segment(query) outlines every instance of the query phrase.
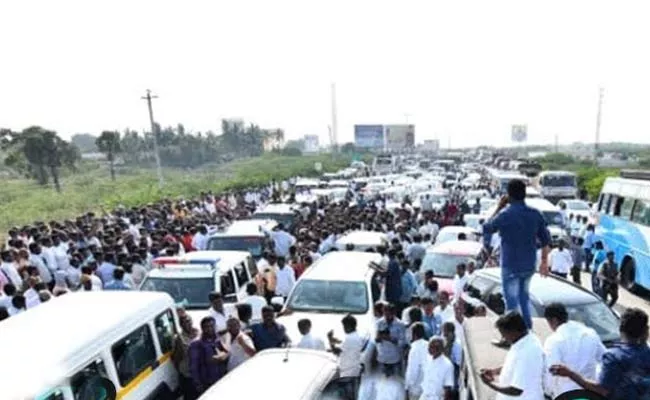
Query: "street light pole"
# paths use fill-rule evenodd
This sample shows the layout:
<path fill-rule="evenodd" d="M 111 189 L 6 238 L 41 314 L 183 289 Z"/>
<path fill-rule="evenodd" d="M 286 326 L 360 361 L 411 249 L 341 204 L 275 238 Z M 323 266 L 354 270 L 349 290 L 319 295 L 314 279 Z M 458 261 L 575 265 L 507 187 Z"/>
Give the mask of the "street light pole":
<path fill-rule="evenodd" d="M 157 138 L 156 126 L 154 120 L 152 105 L 152 99 L 158 98 L 156 95 L 152 96 L 151 92 L 148 88 L 146 91 L 146 95 L 141 98 L 147 101 L 149 117 L 153 139 L 154 149 L 154 155 L 156 163 L 157 173 L 159 185 L 160 189 L 164 184 L 164 180 L 161 167 L 161 164 L 158 147 Z"/>

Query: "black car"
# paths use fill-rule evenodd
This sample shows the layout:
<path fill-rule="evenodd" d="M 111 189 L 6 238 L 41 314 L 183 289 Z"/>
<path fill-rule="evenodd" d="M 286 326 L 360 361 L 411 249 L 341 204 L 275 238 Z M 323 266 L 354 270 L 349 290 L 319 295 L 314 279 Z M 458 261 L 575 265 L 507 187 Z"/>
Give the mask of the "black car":
<path fill-rule="evenodd" d="M 595 330 L 606 346 L 620 339 L 619 328 L 619 316 L 604 303 L 600 297 L 578 285 L 558 277 L 553 276 L 543 277 L 536 273 L 532 278 L 530 285 L 531 313 L 533 317 L 543 317 L 545 305 L 555 302 L 560 302 L 566 306 L 570 319 L 581 322 Z M 489 309 L 495 313 L 501 315 L 505 312 L 505 303 L 503 295 L 501 276 L 501 268 L 486 268 L 475 272 L 468 280 L 463 296 L 468 296 L 481 301 Z"/>

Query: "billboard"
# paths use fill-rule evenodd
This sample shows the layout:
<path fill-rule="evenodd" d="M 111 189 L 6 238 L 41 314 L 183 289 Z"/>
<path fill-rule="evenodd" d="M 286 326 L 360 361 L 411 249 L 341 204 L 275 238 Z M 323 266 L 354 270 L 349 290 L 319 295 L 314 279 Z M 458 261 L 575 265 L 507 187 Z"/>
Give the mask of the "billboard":
<path fill-rule="evenodd" d="M 413 148 L 415 144 L 414 129 L 414 125 L 410 124 L 407 125 L 404 124 L 400 125 L 385 125 L 385 132 L 388 149 L 395 150 L 409 148 Z"/>
<path fill-rule="evenodd" d="M 384 147 L 384 129 L 383 125 L 354 125 L 354 142 L 356 147 L 365 148 L 371 148 L 380 149 Z"/>
<path fill-rule="evenodd" d="M 439 151 L 440 147 L 440 142 L 437 138 L 432 140 L 424 140 L 422 148 L 426 151 L 436 152 Z"/>
<path fill-rule="evenodd" d="M 319 144 L 319 136 L 317 135 L 305 135 L 304 138 L 304 146 L 303 151 L 307 153 L 317 153 L 319 150 L 320 145 Z"/>
<path fill-rule="evenodd" d="M 512 125 L 511 139 L 513 142 L 520 143 L 525 142 L 527 139 L 527 125 Z"/>

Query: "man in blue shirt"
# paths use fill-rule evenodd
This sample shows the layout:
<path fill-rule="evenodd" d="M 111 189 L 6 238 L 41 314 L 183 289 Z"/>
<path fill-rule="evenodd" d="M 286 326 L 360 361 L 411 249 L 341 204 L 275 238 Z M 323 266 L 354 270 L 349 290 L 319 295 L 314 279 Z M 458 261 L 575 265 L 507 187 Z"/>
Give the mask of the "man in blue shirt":
<path fill-rule="evenodd" d="M 593 224 L 588 224 L 586 230 L 584 237 L 584 242 L 582 246 L 584 250 L 586 259 L 586 267 L 588 270 L 593 258 L 593 249 L 596 239 L 595 232 L 595 228 Z"/>
<path fill-rule="evenodd" d="M 376 327 L 377 331 L 376 340 L 377 358 L 377 362 L 382 364 L 384 373 L 389 377 L 400 370 L 401 366 L 402 358 L 406 343 L 406 328 L 403 322 L 395 317 L 396 310 L 394 305 L 389 303 L 384 306 L 384 317 L 377 321 Z"/>
<path fill-rule="evenodd" d="M 396 257 L 396 252 L 393 248 L 388 251 L 388 257 L 389 259 L 385 282 L 385 297 L 387 302 L 394 304 L 398 304 L 400 301 L 402 291 L 401 282 L 401 271 L 399 263 Z"/>
<path fill-rule="evenodd" d="M 410 305 L 411 299 L 416 293 L 417 287 L 417 283 L 414 275 L 409 268 L 410 265 L 407 259 L 402 260 L 401 279 L 401 295 L 399 301 L 398 311 L 399 316 L 403 310 Z"/>
<path fill-rule="evenodd" d="M 551 374 L 567 377 L 588 391 L 596 393 L 610 400 L 650 399 L 650 348 L 647 343 L 649 330 L 648 321 L 648 315 L 643 311 L 637 308 L 630 308 L 623 313 L 620 324 L 621 342 L 606 351 L 603 357 L 602 365 L 598 382 L 592 382 L 584 378 L 578 373 L 563 365 L 554 365 L 550 367 Z"/>
<path fill-rule="evenodd" d="M 543 215 L 537 210 L 525 205 L 526 186 L 524 182 L 514 178 L 508 184 L 508 195 L 501 198 L 495 214 L 483 225 L 484 239 L 484 245 L 490 254 L 490 246 L 493 233 L 498 232 L 501 239 L 501 272 L 506 311 L 520 311 L 528 328 L 532 330 L 532 321 L 529 303 L 529 289 L 530 281 L 535 271 L 537 244 L 541 245 L 542 253 L 539 271 L 544 277 L 549 274 L 548 260 L 551 238 Z"/>

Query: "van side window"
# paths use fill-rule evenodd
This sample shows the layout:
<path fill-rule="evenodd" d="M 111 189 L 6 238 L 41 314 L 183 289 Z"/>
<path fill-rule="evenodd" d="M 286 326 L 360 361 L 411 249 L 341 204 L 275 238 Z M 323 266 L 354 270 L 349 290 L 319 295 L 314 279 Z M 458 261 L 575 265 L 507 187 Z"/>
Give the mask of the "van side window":
<path fill-rule="evenodd" d="M 235 266 L 234 270 L 237 281 L 237 284 L 239 288 L 245 287 L 248 282 L 248 277 L 246 269 L 243 263 L 240 263 Z"/>
<path fill-rule="evenodd" d="M 58 389 L 55 390 L 46 395 L 42 395 L 35 398 L 37 400 L 64 400 L 65 398 L 64 394 L 63 394 L 62 390 Z"/>
<path fill-rule="evenodd" d="M 632 198 L 623 198 L 621 197 L 619 198 L 622 203 L 620 207 L 619 216 L 624 219 L 629 220 L 631 219 L 635 200 Z"/>
<path fill-rule="evenodd" d="M 106 369 L 102 359 L 97 359 L 72 376 L 70 380 L 72 392 L 75 400 L 84 400 L 110 398 L 108 392 L 114 392 L 115 388 L 111 381 L 107 377 Z"/>
<path fill-rule="evenodd" d="M 221 275 L 220 280 L 220 286 L 221 284 L 220 291 L 224 302 L 229 303 L 235 303 L 237 300 L 235 281 L 233 275 L 234 270 L 231 270 Z"/>
<path fill-rule="evenodd" d="M 111 351 L 115 365 L 120 385 L 123 387 L 129 384 L 137 375 L 151 366 L 156 360 L 156 352 L 151 332 L 148 325 L 143 325 L 112 346 Z"/>
<path fill-rule="evenodd" d="M 173 342 L 176 332 L 176 328 L 174 320 L 172 310 L 167 310 L 166 312 L 156 318 L 154 322 L 156 333 L 161 349 L 161 353 L 166 353 L 172 351 L 173 347 Z"/>
<path fill-rule="evenodd" d="M 251 279 L 255 278 L 255 277 L 258 273 L 257 265 L 253 258 L 251 257 L 247 257 L 247 265 Z"/>
<path fill-rule="evenodd" d="M 610 194 L 604 194 L 601 201 L 602 207 L 598 210 L 601 211 L 604 213 L 607 213 L 609 210 L 610 205 L 612 197 Z"/>

